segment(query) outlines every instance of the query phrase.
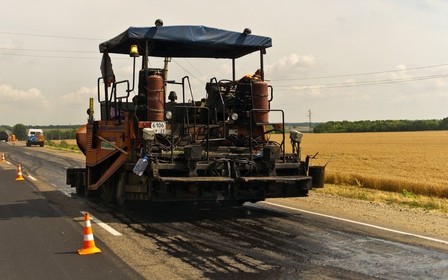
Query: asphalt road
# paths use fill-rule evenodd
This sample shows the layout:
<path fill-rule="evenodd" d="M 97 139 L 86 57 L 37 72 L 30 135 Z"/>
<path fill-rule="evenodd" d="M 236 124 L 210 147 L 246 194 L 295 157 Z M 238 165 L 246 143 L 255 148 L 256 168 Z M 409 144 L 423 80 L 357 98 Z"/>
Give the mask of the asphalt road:
<path fill-rule="evenodd" d="M 0 142 L 0 152 L 7 151 L 7 159 L 24 165 L 25 182 L 15 182 L 15 169 L 2 170 L 5 165 L 0 163 L 0 228 L 7 228 L 6 233 L 0 233 L 0 237 L 8 240 L 0 246 L 0 271 L 6 271 L 14 278 L 16 270 L 21 271 L 15 279 L 27 279 L 29 275 L 41 275 L 58 275 L 57 279 L 72 279 L 73 275 L 86 279 L 90 277 L 118 279 L 137 279 L 130 266 L 146 279 L 448 279 L 448 245 L 362 225 L 301 212 L 265 203 L 247 204 L 240 208 L 222 209 L 192 207 L 139 205 L 127 210 L 118 210 L 77 197 L 65 184 L 65 168 L 82 166 L 82 161 L 66 154 L 36 147 L 13 147 Z M 104 254 L 84 257 L 72 253 L 81 246 L 82 227 L 79 214 L 82 210 L 91 212 L 123 235 L 117 236 L 95 225 L 95 239 Z M 43 260 L 43 254 L 48 254 L 42 265 L 51 267 L 55 274 L 49 274 L 50 268 L 42 268 L 36 263 L 27 274 L 28 265 L 34 260 Z M 6 226 L 14 228 L 16 223 L 24 223 L 21 232 L 36 232 L 31 234 L 15 233 Z M 10 257 L 4 252 L 14 252 L 14 257 Z M 110 263 L 92 263 L 97 261 L 105 261 Z M 115 270 L 123 271 L 121 277 Z M 18 260 L 19 265 L 12 268 Z"/>
<path fill-rule="evenodd" d="M 82 248 L 83 240 L 83 229 L 82 214 L 78 212 L 76 216 L 68 215 L 62 211 L 59 206 L 45 197 L 35 186 L 29 178 L 23 181 L 16 181 L 17 169 L 15 165 L 0 161 L 0 278 L 6 279 L 143 279 L 138 274 L 118 257 L 106 246 L 99 240 L 95 240 L 97 247 L 101 248 L 102 254 L 83 256 L 78 255 L 77 250 Z M 4 143 L 0 143 L 0 153 L 4 152 Z"/>

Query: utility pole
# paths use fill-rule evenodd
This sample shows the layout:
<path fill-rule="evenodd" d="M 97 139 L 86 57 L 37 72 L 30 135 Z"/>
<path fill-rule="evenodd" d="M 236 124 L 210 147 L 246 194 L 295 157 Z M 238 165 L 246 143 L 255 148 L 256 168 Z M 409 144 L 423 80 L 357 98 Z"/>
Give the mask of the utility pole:
<path fill-rule="evenodd" d="M 309 131 L 311 134 L 312 130 L 311 117 L 312 113 L 310 109 L 308 111 L 309 125 Z"/>

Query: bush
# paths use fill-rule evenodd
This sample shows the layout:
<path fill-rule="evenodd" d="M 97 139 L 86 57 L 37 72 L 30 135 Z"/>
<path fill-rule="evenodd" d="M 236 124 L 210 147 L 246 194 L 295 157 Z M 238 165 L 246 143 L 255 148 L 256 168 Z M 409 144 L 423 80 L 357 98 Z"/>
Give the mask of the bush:
<path fill-rule="evenodd" d="M 58 147 L 59 145 L 60 148 L 64 148 L 65 149 L 69 147 L 69 143 L 68 145 L 67 141 L 63 140 L 59 143 Z"/>

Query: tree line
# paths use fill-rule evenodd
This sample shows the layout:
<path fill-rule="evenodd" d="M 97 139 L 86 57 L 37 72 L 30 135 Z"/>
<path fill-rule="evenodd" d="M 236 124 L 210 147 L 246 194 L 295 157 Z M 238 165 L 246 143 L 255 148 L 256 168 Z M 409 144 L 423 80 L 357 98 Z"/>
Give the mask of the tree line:
<path fill-rule="evenodd" d="M 35 128 L 42 129 L 44 133 L 45 139 L 50 140 L 57 140 L 74 139 L 76 135 L 76 132 L 80 125 L 49 125 L 45 126 L 33 125 L 34 126 L 29 125 L 27 126 L 23 124 L 17 124 L 13 126 L 1 125 L 0 127 L 0 131 L 6 131 L 9 135 L 13 134 L 16 135 L 16 139 L 23 141 L 27 139 L 27 132 L 29 128 Z"/>
<path fill-rule="evenodd" d="M 441 120 L 434 119 L 428 120 L 381 120 L 345 121 L 331 121 L 324 123 L 312 123 L 314 133 L 333 133 L 366 132 L 386 132 L 409 131 L 447 130 L 448 130 L 448 117 Z M 17 124 L 13 126 L 1 125 L 0 127 L 0 131 L 5 131 L 9 134 L 15 134 L 18 140 L 26 140 L 27 136 L 27 130 L 30 128 L 39 128 L 43 129 L 46 140 L 57 140 L 74 139 L 76 135 L 76 131 L 82 125 L 58 125 L 36 126 Z M 300 125 L 293 123 L 287 124 L 288 125 Z M 302 125 L 306 125 L 309 123 L 299 123 Z"/>
<path fill-rule="evenodd" d="M 434 119 L 428 120 L 377 120 L 369 121 L 371 120 L 355 121 L 331 121 L 324 123 L 317 124 L 312 131 L 315 133 L 328 133 L 371 132 L 388 132 L 411 131 L 445 130 L 448 130 L 448 117 L 441 120 Z"/>

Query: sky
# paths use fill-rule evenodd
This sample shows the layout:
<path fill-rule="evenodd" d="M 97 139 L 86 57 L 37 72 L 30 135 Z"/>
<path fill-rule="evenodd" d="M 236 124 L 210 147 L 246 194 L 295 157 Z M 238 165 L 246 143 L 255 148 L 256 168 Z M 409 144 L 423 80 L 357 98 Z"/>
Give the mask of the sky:
<path fill-rule="evenodd" d="M 90 97 L 97 99 L 97 80 L 100 75 L 101 56 L 98 45 L 124 31 L 130 26 L 153 26 L 156 19 L 161 18 L 165 25 L 201 25 L 240 32 L 249 27 L 253 34 L 271 37 L 273 44 L 265 56 L 265 79 L 274 87 L 274 97 L 270 108 L 285 110 L 285 122 L 308 122 L 310 114 L 312 122 L 403 119 L 442 119 L 448 116 L 448 0 L 298 0 L 218 1 L 206 0 L 184 1 L 166 0 L 162 1 L 86 0 L 69 1 L 61 0 L 3 0 L 0 23 L 0 124 L 12 126 L 19 123 L 27 125 L 69 125 L 84 124 L 87 119 L 86 111 Z M 169 67 L 169 79 L 179 80 L 187 74 L 190 78 L 196 101 L 205 95 L 205 83 L 212 78 L 230 79 L 231 62 L 227 60 L 180 59 L 172 60 Z M 132 80 L 132 59 L 124 55 L 111 57 L 117 80 Z M 258 67 L 258 52 L 237 62 L 237 76 L 253 73 Z M 163 68 L 163 63 L 159 60 L 149 60 L 152 67 Z"/>

